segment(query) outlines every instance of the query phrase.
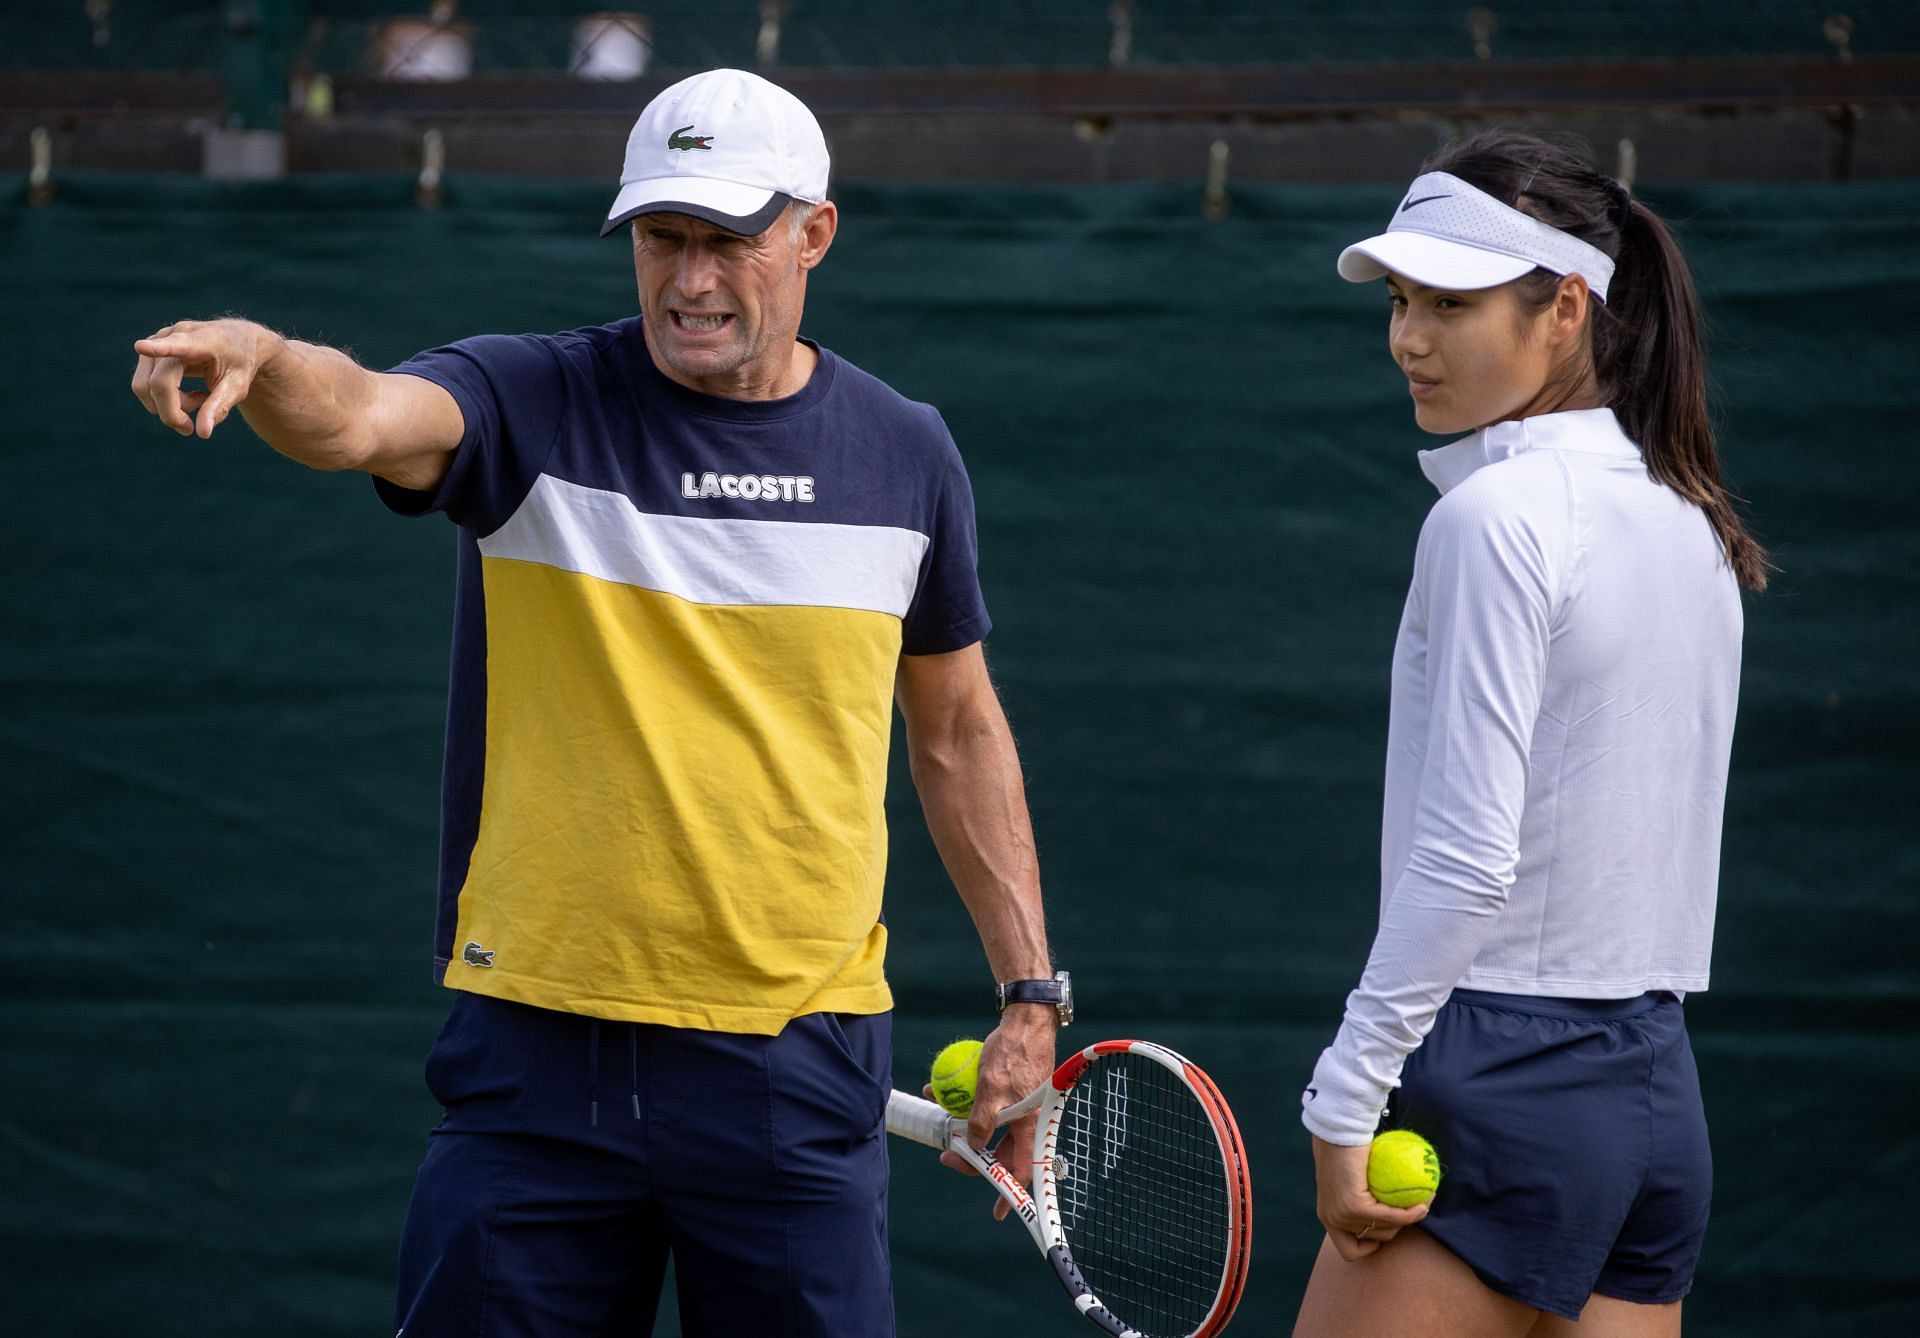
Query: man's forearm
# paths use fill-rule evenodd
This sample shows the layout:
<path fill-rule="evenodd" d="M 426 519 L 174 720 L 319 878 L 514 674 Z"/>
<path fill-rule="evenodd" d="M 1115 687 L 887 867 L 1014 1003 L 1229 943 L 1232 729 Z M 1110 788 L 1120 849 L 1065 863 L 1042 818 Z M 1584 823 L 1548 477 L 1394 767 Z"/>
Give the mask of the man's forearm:
<path fill-rule="evenodd" d="M 129 389 L 147 408 L 177 433 L 207 438 L 236 407 L 261 439 L 285 456 L 319 470 L 363 469 L 414 491 L 432 488 L 444 478 L 465 431 L 463 414 L 450 392 L 423 379 L 369 372 L 339 350 L 288 340 L 257 322 L 229 318 L 213 321 L 180 321 L 133 343 L 138 360 Z M 204 381 L 204 390 L 184 386 L 190 377 Z"/>
<path fill-rule="evenodd" d="M 925 741 L 911 751 L 912 772 L 937 849 L 978 930 L 991 967 L 997 979 L 1042 978 L 1051 974 L 1035 848 L 1016 749 L 1009 729 L 996 707 L 990 715 L 982 713 L 956 723 L 944 739 Z"/>
<path fill-rule="evenodd" d="M 1033 836 L 1015 744 L 987 672 L 982 648 L 977 644 L 956 652 L 902 658 L 897 690 L 906 729 L 910 765 L 930 830 L 950 876 L 975 922 L 991 971 L 998 980 L 1043 978 L 1052 975 Z M 984 1043 L 978 1097 L 969 1122 L 969 1137 L 977 1147 L 986 1145 L 999 1110 L 1033 1090 L 1053 1067 L 1057 1010 L 1040 1003 L 1010 1004 Z M 1014 1148 L 1030 1144 L 1031 1116 L 1010 1129 Z"/>
<path fill-rule="evenodd" d="M 377 378 L 339 350 L 284 338 L 259 326 L 262 360 L 249 397 L 239 407 L 252 430 L 281 454 L 317 469 L 340 470 L 362 466 L 371 452 L 373 439 L 365 427 L 377 390 Z"/>

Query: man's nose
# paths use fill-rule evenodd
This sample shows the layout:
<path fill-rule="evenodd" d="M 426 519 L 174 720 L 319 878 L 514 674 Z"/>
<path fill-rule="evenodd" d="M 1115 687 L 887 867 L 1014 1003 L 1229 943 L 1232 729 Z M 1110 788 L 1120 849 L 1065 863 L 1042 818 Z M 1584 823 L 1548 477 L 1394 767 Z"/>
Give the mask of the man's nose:
<path fill-rule="evenodd" d="M 682 249 L 677 267 L 676 282 L 683 296 L 697 297 L 713 290 L 717 285 L 718 266 L 713 252 L 705 247 L 694 245 Z"/>

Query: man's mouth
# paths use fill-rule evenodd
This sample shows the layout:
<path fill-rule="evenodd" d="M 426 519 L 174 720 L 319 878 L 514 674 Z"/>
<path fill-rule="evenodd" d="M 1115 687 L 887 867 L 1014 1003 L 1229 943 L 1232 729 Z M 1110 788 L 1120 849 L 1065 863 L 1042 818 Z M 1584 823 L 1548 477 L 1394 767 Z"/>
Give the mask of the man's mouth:
<path fill-rule="evenodd" d="M 734 318 L 729 313 L 692 313 L 670 308 L 670 319 L 676 328 L 692 333 L 708 333 L 720 330 Z"/>

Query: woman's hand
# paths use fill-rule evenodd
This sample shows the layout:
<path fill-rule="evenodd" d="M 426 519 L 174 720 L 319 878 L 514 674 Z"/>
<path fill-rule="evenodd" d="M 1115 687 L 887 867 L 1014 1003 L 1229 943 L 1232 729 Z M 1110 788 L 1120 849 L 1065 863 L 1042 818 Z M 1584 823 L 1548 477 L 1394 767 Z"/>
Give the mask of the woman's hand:
<path fill-rule="evenodd" d="M 1367 1185 L 1368 1146 L 1340 1146 L 1312 1136 L 1317 1192 L 1316 1210 L 1332 1244 L 1343 1259 L 1352 1262 L 1372 1254 L 1404 1228 L 1422 1221 L 1430 1209 L 1424 1204 L 1402 1210 L 1376 1201 Z"/>

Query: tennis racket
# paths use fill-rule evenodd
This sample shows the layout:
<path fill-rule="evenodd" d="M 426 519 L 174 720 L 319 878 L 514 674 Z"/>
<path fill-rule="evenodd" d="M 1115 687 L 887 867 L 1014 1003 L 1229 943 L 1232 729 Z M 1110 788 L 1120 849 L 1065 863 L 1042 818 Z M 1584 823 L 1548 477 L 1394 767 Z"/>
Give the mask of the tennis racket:
<path fill-rule="evenodd" d="M 888 1132 L 960 1156 L 987 1178 L 1019 1217 L 1081 1313 L 1115 1338 L 1210 1338 L 1224 1330 L 1242 1294 L 1250 1255 L 1252 1202 L 1248 1166 L 1237 1127 L 1221 1094 L 1206 1074 L 1172 1050 L 1141 1040 L 1100 1041 L 1069 1057 L 1039 1089 L 999 1113 L 1000 1125 L 1037 1113 L 1030 1186 L 992 1150 L 975 1150 L 966 1140 L 966 1124 L 931 1102 L 895 1089 L 888 1102 Z"/>

